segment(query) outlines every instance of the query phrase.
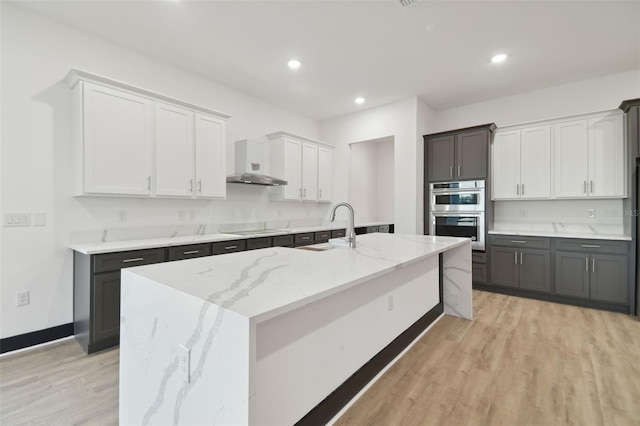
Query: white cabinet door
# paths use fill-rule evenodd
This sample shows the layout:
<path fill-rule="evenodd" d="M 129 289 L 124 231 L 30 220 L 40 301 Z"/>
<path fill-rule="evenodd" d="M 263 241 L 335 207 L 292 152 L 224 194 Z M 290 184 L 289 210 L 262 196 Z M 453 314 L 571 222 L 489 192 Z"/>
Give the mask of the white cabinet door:
<path fill-rule="evenodd" d="M 587 196 L 587 157 L 587 120 L 574 121 L 555 124 L 553 126 L 553 146 L 554 156 L 553 160 L 554 180 L 554 192 L 553 196 L 559 198 L 574 198 Z"/>
<path fill-rule="evenodd" d="M 202 114 L 195 114 L 195 155 L 196 173 L 195 192 L 197 197 L 208 198 L 224 198 L 226 194 L 225 144 L 225 130 L 226 125 L 225 120 L 215 117 Z"/>
<path fill-rule="evenodd" d="M 333 150 L 319 146 L 318 151 L 318 201 L 331 201 L 332 197 L 332 186 L 333 164 L 332 166 Z"/>
<path fill-rule="evenodd" d="M 496 132 L 492 146 L 492 199 L 496 200 L 505 199 L 514 199 L 520 196 L 519 186 L 520 182 L 520 130 L 513 130 L 515 131 Z"/>
<path fill-rule="evenodd" d="M 596 197 L 626 197 L 625 178 L 625 162 L 623 128 L 623 115 L 613 115 L 588 120 L 588 139 L 589 143 L 588 154 L 588 195 Z"/>
<path fill-rule="evenodd" d="M 180 108 L 156 102 L 155 115 L 155 156 L 156 160 L 155 179 L 155 195 L 160 196 L 192 196 L 194 189 L 194 130 L 193 112 Z"/>
<path fill-rule="evenodd" d="M 318 146 L 311 144 L 303 143 L 302 152 L 302 200 L 307 201 L 317 201 L 318 191 Z"/>
<path fill-rule="evenodd" d="M 153 136 L 153 102 L 145 98 L 89 83 L 83 83 L 83 116 L 84 124 L 83 131 L 84 155 L 84 193 L 93 194 L 151 195 L 151 187 Z"/>
<path fill-rule="evenodd" d="M 289 184 L 283 187 L 283 199 L 288 200 L 300 200 L 302 197 L 302 143 L 293 139 L 284 138 L 283 143 L 283 179 L 287 181 Z"/>
<path fill-rule="evenodd" d="M 550 180 L 551 174 L 551 160 L 550 147 L 551 143 L 550 132 L 550 126 L 539 126 L 537 127 L 524 128 L 520 130 L 520 197 L 523 199 L 531 199 L 550 198 L 551 194 Z"/>

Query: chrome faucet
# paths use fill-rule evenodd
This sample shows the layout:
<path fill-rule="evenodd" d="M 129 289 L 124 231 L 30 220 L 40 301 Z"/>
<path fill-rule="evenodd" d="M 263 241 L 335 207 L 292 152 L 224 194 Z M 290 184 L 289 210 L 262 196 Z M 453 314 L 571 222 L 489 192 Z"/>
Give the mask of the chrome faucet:
<path fill-rule="evenodd" d="M 338 207 L 343 206 L 347 207 L 349 210 L 349 214 L 347 224 L 347 229 L 346 231 L 347 235 L 345 239 L 349 242 L 349 248 L 356 248 L 356 237 L 354 225 L 354 210 L 352 206 L 346 202 L 342 202 L 335 205 L 331 211 L 330 220 L 332 223 L 335 219 L 335 214 Z"/>

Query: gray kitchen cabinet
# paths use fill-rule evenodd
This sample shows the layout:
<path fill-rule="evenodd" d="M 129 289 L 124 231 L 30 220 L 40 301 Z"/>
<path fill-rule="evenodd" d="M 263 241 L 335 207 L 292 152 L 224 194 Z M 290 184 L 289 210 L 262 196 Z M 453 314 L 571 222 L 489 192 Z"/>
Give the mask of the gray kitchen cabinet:
<path fill-rule="evenodd" d="M 246 245 L 246 250 L 252 250 L 273 247 L 273 241 L 272 237 L 260 237 L 258 238 L 251 238 L 247 240 Z"/>
<path fill-rule="evenodd" d="M 470 128 L 424 136 L 426 147 L 425 151 L 428 181 L 432 182 L 480 179 L 486 179 L 488 174 L 488 162 L 489 144 L 492 132 L 496 129 L 494 123 Z"/>
<path fill-rule="evenodd" d="M 559 252 L 556 255 L 556 293 L 565 295 L 615 303 L 626 303 L 628 298 L 627 293 L 627 257 L 618 255 L 592 254 L 581 252 Z"/>
<path fill-rule="evenodd" d="M 310 245 L 314 244 L 314 233 L 311 232 L 309 233 L 294 234 L 294 246 L 296 247 Z"/>
<path fill-rule="evenodd" d="M 483 252 L 472 251 L 472 282 L 475 283 L 486 284 L 488 281 L 487 258 L 487 254 Z"/>
<path fill-rule="evenodd" d="M 123 252 L 87 255 L 74 251 L 74 335 L 86 353 L 92 353 L 119 344 L 120 315 L 120 274 L 122 268 L 151 264 L 166 261 L 166 248 L 160 248 Z"/>
<path fill-rule="evenodd" d="M 335 230 L 331 231 L 331 238 L 341 238 L 346 236 L 346 229 L 338 229 L 340 230 Z"/>
<path fill-rule="evenodd" d="M 230 241 L 215 242 L 211 244 L 211 248 L 212 255 L 218 255 L 228 253 L 244 251 L 247 249 L 247 240 L 232 240 Z"/>
<path fill-rule="evenodd" d="M 207 256 L 211 255 L 211 245 L 208 243 L 204 243 L 202 244 L 197 244 L 177 246 L 168 248 L 168 261 L 181 260 L 200 257 Z"/>
<path fill-rule="evenodd" d="M 283 235 L 279 236 L 274 236 L 273 239 L 273 246 L 276 247 L 294 247 L 294 239 L 293 235 Z"/>
<path fill-rule="evenodd" d="M 315 244 L 328 242 L 331 237 L 331 231 L 327 230 L 327 231 L 314 232 L 314 242 Z"/>
<path fill-rule="evenodd" d="M 491 241 L 491 283 L 495 285 L 549 293 L 551 289 L 551 264 L 550 251 L 546 248 L 551 244 L 547 238 L 526 238 L 494 237 Z"/>

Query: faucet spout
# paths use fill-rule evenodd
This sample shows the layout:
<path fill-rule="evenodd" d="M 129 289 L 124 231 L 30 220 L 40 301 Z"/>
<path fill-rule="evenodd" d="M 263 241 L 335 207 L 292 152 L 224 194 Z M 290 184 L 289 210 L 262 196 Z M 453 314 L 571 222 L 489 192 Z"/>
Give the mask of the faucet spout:
<path fill-rule="evenodd" d="M 345 202 L 342 202 L 335 205 L 332 209 L 330 216 L 330 222 L 334 222 L 337 208 L 343 206 L 349 209 L 349 214 L 347 224 L 346 237 L 346 241 L 348 241 L 351 248 L 356 248 L 356 237 L 354 225 L 354 211 L 353 207 L 349 204 Z"/>

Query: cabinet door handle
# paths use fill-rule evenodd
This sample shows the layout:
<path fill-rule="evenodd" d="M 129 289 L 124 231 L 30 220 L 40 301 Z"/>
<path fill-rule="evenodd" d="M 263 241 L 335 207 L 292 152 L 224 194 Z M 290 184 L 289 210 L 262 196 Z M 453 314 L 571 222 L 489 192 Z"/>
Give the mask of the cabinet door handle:
<path fill-rule="evenodd" d="M 306 198 L 306 188 L 304 188 L 303 191 L 303 198 Z"/>
<path fill-rule="evenodd" d="M 457 172 L 459 178 L 461 175 L 461 165 L 458 165 L 457 168 Z"/>
<path fill-rule="evenodd" d="M 193 193 L 193 179 L 190 179 L 188 185 L 188 189 L 189 193 Z"/>
<path fill-rule="evenodd" d="M 300 238 L 303 240 L 308 240 L 311 238 L 309 236 L 305 236 L 305 237 Z"/>
<path fill-rule="evenodd" d="M 594 181 L 590 180 L 590 193 L 593 193 L 593 182 Z"/>
<path fill-rule="evenodd" d="M 191 251 L 186 251 L 185 250 L 184 255 L 196 254 L 199 253 L 199 250 L 193 250 Z"/>
<path fill-rule="evenodd" d="M 525 192 L 524 188 L 524 184 L 521 184 L 521 194 L 523 197 Z"/>
<path fill-rule="evenodd" d="M 199 179 L 197 185 L 198 183 L 198 192 L 201 193 L 202 193 L 202 181 L 203 180 Z"/>
<path fill-rule="evenodd" d="M 299 198 L 302 199 L 302 188 L 299 188 Z"/>
<path fill-rule="evenodd" d="M 450 166 L 449 175 L 451 177 L 453 177 L 453 166 Z"/>
<path fill-rule="evenodd" d="M 588 265 L 588 257 L 586 257 L 585 260 L 585 269 L 588 273 L 589 270 Z"/>
<path fill-rule="evenodd" d="M 318 198 L 322 198 L 322 191 L 320 188 L 318 191 Z"/>
<path fill-rule="evenodd" d="M 600 246 L 598 245 L 592 245 L 585 244 L 581 245 L 581 247 L 586 248 L 600 248 Z"/>
<path fill-rule="evenodd" d="M 151 189 L 151 178 L 150 174 L 147 178 L 147 189 L 150 193 Z"/>
<path fill-rule="evenodd" d="M 142 257 L 137 258 L 123 259 L 122 262 L 125 263 L 140 261 L 144 260 L 144 258 Z"/>
<path fill-rule="evenodd" d="M 587 184 L 586 180 L 584 181 L 583 182 L 583 193 L 585 193 L 586 195 L 587 191 Z"/>
<path fill-rule="evenodd" d="M 592 257 L 592 272 L 595 272 L 595 258 Z"/>
<path fill-rule="evenodd" d="M 516 184 L 517 194 L 519 197 L 520 193 L 520 185 L 518 184 Z"/>
<path fill-rule="evenodd" d="M 520 265 L 524 264 L 523 263 L 523 254 L 524 253 L 520 252 Z"/>
<path fill-rule="evenodd" d="M 224 250 L 236 249 L 237 247 L 237 245 L 233 245 L 231 246 L 227 246 L 223 247 L 226 249 Z"/>
<path fill-rule="evenodd" d="M 512 240 L 510 241 L 511 243 L 526 244 L 526 241 L 520 240 Z"/>
<path fill-rule="evenodd" d="M 517 262 L 518 255 L 517 257 L 517 252 L 518 251 L 514 252 L 514 264 L 516 264 L 517 266 L 518 260 Z"/>

